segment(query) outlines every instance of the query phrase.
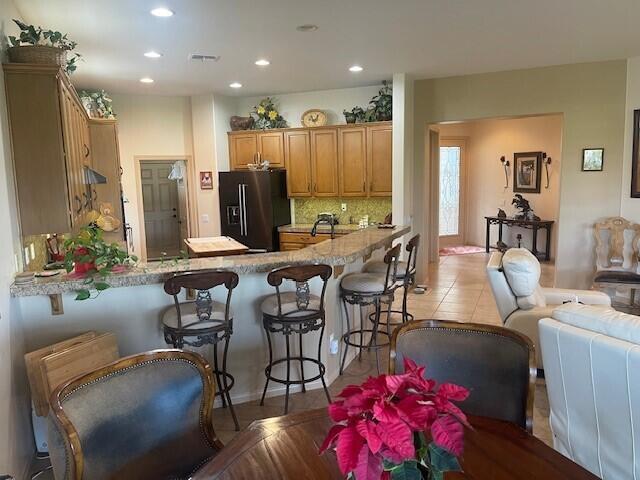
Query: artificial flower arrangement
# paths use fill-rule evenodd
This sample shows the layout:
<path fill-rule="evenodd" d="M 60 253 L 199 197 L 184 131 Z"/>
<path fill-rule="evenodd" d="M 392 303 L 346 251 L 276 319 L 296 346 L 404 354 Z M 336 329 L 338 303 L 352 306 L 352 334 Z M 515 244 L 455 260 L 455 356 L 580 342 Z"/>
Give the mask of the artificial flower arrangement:
<path fill-rule="evenodd" d="M 275 99 L 272 97 L 267 97 L 262 99 L 259 104 L 255 106 L 251 114 L 255 120 L 253 127 L 255 129 L 261 129 L 284 128 L 288 127 L 287 123 L 277 110 L 275 106 Z"/>
<path fill-rule="evenodd" d="M 348 386 L 338 395 L 341 399 L 329 405 L 329 415 L 337 425 L 332 426 L 320 450 L 320 454 L 335 445 L 340 470 L 351 480 L 442 480 L 446 471 L 461 471 L 457 458 L 463 451 L 464 426 L 469 426 L 465 414 L 453 403 L 465 400 L 470 392 L 463 387 L 449 383 L 437 385 L 435 381 L 424 378 L 425 367 L 418 367 L 412 360 L 404 358 L 405 374 L 372 376 L 359 386 L 354 385 Z"/>
<path fill-rule="evenodd" d="M 112 100 L 108 94 L 103 89 L 98 91 L 88 91 L 82 90 L 79 95 L 85 109 L 90 117 L 95 118 L 102 118 L 111 119 L 115 118 L 112 106 Z"/>

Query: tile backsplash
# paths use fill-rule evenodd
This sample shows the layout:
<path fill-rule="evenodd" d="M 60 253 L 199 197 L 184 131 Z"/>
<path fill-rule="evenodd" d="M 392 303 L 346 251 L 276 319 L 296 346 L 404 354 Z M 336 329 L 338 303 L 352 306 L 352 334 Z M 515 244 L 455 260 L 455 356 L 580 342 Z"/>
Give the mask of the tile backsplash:
<path fill-rule="evenodd" d="M 320 198 L 298 199 L 294 199 L 294 209 L 295 223 L 312 223 L 316 220 L 318 213 L 325 212 L 331 212 L 338 215 L 340 224 L 349 224 L 351 218 L 353 223 L 357 224 L 362 216 L 369 215 L 369 223 L 381 223 L 384 219 L 392 210 L 392 201 L 391 197 L 373 197 L 371 198 Z M 341 203 L 347 204 L 347 209 L 344 213 L 341 209 Z"/>

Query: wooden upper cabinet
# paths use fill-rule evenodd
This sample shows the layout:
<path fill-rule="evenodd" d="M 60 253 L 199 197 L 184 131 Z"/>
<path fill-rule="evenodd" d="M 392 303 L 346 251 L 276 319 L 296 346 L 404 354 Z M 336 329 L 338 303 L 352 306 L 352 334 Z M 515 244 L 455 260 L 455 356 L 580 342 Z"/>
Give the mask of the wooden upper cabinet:
<path fill-rule="evenodd" d="M 108 119 L 90 119 L 88 124 L 89 130 L 89 139 L 91 147 L 91 157 L 93 168 L 107 178 L 107 184 L 92 185 L 91 195 L 95 199 L 94 207 L 97 211 L 102 203 L 110 203 L 113 208 L 112 215 L 123 222 L 121 202 L 121 170 L 118 143 L 118 137 L 116 120 Z"/>
<path fill-rule="evenodd" d="M 312 189 L 314 196 L 323 197 L 335 197 L 339 195 L 338 180 L 338 160 L 337 129 L 311 129 L 311 154 L 312 174 L 313 182 Z"/>
<path fill-rule="evenodd" d="M 254 133 L 245 133 L 241 134 L 229 134 L 229 142 L 230 164 L 231 169 L 248 169 L 247 165 L 254 162 L 254 158 L 258 148 L 257 135 Z"/>
<path fill-rule="evenodd" d="M 285 163 L 287 183 L 287 191 L 289 197 L 308 197 L 312 196 L 312 173 L 311 162 L 310 135 L 308 131 L 304 130 L 284 132 L 284 141 Z"/>
<path fill-rule="evenodd" d="M 282 168 L 285 166 L 284 151 L 284 137 L 283 132 L 279 131 L 280 132 L 266 132 L 257 134 L 257 146 L 263 160 L 268 160 L 271 167 L 278 167 Z"/>
<path fill-rule="evenodd" d="M 368 192 L 370 196 L 391 196 L 392 192 L 392 129 L 391 125 L 380 125 L 376 126 L 367 127 L 367 166 Z"/>
<path fill-rule="evenodd" d="M 338 142 L 340 196 L 345 197 L 365 197 L 367 194 L 367 174 L 366 129 L 362 127 L 339 128 L 339 144 Z"/>

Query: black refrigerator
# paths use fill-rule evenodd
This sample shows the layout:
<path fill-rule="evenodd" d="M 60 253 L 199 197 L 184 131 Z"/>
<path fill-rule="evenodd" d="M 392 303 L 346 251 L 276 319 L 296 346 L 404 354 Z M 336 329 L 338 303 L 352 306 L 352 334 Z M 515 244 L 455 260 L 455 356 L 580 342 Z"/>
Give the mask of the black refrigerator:
<path fill-rule="evenodd" d="M 279 249 L 279 244 L 277 227 L 291 223 L 290 202 L 287 197 L 286 176 L 286 170 L 274 170 L 270 171 L 235 171 L 219 173 L 219 183 L 221 230 L 222 235 L 231 237 L 253 250 L 260 251 L 274 251 Z"/>

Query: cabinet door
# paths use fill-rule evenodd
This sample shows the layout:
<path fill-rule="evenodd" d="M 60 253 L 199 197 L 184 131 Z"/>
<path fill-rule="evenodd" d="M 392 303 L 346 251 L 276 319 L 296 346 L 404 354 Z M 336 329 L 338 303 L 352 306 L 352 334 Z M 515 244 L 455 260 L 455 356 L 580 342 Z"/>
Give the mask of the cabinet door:
<path fill-rule="evenodd" d="M 246 134 L 229 134 L 230 166 L 232 170 L 239 169 L 248 169 L 247 165 L 250 163 L 254 163 L 254 157 L 258 150 L 257 138 L 257 134 L 253 133 Z"/>
<path fill-rule="evenodd" d="M 284 159 L 284 141 L 283 132 L 270 132 L 268 133 L 259 133 L 257 136 L 258 150 L 261 154 L 263 160 L 268 160 L 271 167 L 284 167 L 285 164 Z"/>
<path fill-rule="evenodd" d="M 392 127 L 388 125 L 367 127 L 368 189 L 370 196 L 392 196 Z"/>
<path fill-rule="evenodd" d="M 93 167 L 107 178 L 107 184 L 92 185 L 93 208 L 98 210 L 101 203 L 109 202 L 113 208 L 112 215 L 122 221 L 120 163 L 118 147 L 117 125 L 114 120 L 95 120 L 91 119 L 89 124 L 90 132 L 91 158 Z"/>
<path fill-rule="evenodd" d="M 287 192 L 289 197 L 310 197 L 312 193 L 311 155 L 310 148 L 310 137 L 308 131 L 291 131 L 284 134 L 285 159 L 287 186 Z"/>
<path fill-rule="evenodd" d="M 315 129 L 311 131 L 311 148 L 313 195 L 319 197 L 333 197 L 338 196 L 338 164 L 337 133 L 337 129 Z"/>
<path fill-rule="evenodd" d="M 340 195 L 347 197 L 364 197 L 367 195 L 366 182 L 367 161 L 366 148 L 366 131 L 364 127 L 339 128 L 339 165 Z"/>
<path fill-rule="evenodd" d="M 83 183 L 81 176 L 82 171 L 80 167 L 80 153 L 78 149 L 78 133 L 76 123 L 76 113 L 72 96 L 66 88 L 62 87 L 60 91 L 61 97 L 63 124 L 63 132 L 65 156 L 67 183 L 69 195 L 69 206 L 72 227 L 76 225 L 82 213 L 83 209 L 82 187 Z"/>

